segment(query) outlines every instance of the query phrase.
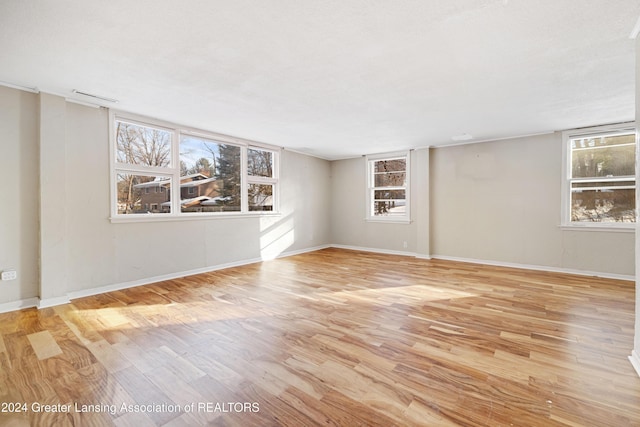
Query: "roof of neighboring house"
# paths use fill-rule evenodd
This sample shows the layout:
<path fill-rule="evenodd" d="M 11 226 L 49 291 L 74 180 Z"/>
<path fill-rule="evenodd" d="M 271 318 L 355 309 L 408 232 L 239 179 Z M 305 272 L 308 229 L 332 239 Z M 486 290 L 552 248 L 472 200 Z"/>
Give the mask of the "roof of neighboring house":
<path fill-rule="evenodd" d="M 207 179 L 202 179 L 191 181 L 185 182 L 181 182 L 181 188 L 193 187 L 202 185 L 208 183 L 217 181 L 216 180 L 216 178 L 205 178 Z M 186 177 L 181 177 L 181 181 L 184 178 Z"/>
<path fill-rule="evenodd" d="M 187 199 L 182 199 L 181 202 L 181 206 L 184 207 L 189 207 L 194 206 L 200 204 L 204 204 L 204 202 L 208 201 L 212 198 L 205 196 L 198 196 L 198 197 Z M 167 207 L 171 205 L 171 201 L 167 201 L 162 203 L 161 206 Z"/>
<path fill-rule="evenodd" d="M 189 207 L 201 204 L 201 202 L 208 200 L 210 198 L 206 196 L 200 196 L 195 198 L 187 199 L 182 199 L 181 202 L 181 206 L 184 207 Z"/>
<path fill-rule="evenodd" d="M 192 174 L 186 175 L 180 177 L 181 180 L 188 179 L 195 179 L 199 177 L 201 177 L 201 179 L 208 179 L 209 177 L 201 173 L 196 173 Z"/>
<path fill-rule="evenodd" d="M 154 181 L 149 181 L 144 183 L 136 184 L 132 187 L 137 188 L 153 187 L 160 186 L 165 186 L 170 184 L 170 178 L 166 178 L 162 177 L 163 178 L 152 180 Z"/>
<path fill-rule="evenodd" d="M 218 197 L 210 198 L 207 200 L 201 202 L 201 205 L 208 206 L 216 205 L 219 202 L 229 201 L 232 200 L 232 196 L 227 196 L 223 197 L 219 196 Z"/>
<path fill-rule="evenodd" d="M 216 181 L 216 178 L 209 178 L 202 174 L 194 174 L 180 177 L 181 181 L 180 187 L 182 188 L 194 187 Z M 166 178 L 162 177 L 162 178 L 147 182 L 134 185 L 134 188 L 140 188 L 162 186 L 168 186 L 170 183 L 170 178 Z M 203 179 L 197 179 L 185 182 L 181 182 L 185 179 L 192 179 L 199 176 Z"/>

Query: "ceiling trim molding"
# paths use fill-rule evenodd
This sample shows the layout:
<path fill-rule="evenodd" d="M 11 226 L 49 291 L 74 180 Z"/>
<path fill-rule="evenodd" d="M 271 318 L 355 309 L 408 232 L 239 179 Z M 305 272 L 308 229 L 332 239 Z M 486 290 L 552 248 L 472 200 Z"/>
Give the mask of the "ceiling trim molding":
<path fill-rule="evenodd" d="M 38 94 L 41 91 L 36 87 L 30 87 L 16 84 L 8 82 L 2 81 L 0 81 L 0 86 L 8 87 L 14 89 L 25 91 Z"/>

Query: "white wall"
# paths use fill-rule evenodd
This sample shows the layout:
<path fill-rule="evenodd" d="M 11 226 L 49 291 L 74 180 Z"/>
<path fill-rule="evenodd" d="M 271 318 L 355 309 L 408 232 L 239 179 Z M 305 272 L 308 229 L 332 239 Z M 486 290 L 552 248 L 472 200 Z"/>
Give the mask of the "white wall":
<path fill-rule="evenodd" d="M 329 224 L 329 162 L 289 151 L 282 151 L 280 172 L 281 216 L 268 217 L 224 218 L 144 223 L 111 223 L 109 219 L 109 178 L 108 111 L 67 102 L 61 98 L 46 94 L 37 95 L 0 87 L 0 127 L 5 134 L 0 150 L 7 167 L 0 168 L 0 190 L 4 201 L 0 205 L 0 268 L 17 267 L 20 279 L 0 286 L 0 304 L 42 296 L 41 306 L 59 303 L 71 295 L 76 296 L 125 284 L 139 283 L 184 272 L 207 270 L 226 265 L 276 257 L 282 253 L 302 251 L 330 243 Z M 38 250 L 45 266 L 39 281 Z M 38 165 L 38 147 L 46 155 Z M 48 191 L 39 194 L 39 180 Z M 42 215 L 38 215 L 40 197 Z"/>
<path fill-rule="evenodd" d="M 67 240 L 67 218 L 68 210 L 72 209 L 72 197 L 77 195 L 68 185 L 68 176 L 78 180 L 67 167 L 66 120 L 66 101 L 60 97 L 43 93 L 39 95 L 38 115 L 39 145 L 40 163 L 39 167 L 40 187 L 39 195 L 40 199 L 40 271 L 39 298 L 48 305 L 67 301 Z"/>
<path fill-rule="evenodd" d="M 429 253 L 429 149 L 414 150 L 411 155 L 411 223 L 389 223 L 370 221 L 365 221 L 366 211 L 366 157 L 331 162 L 331 234 L 332 244 L 392 252 L 402 252 L 427 257 Z M 403 246 L 406 241 L 407 247 Z"/>
<path fill-rule="evenodd" d="M 634 233 L 564 230 L 560 228 L 562 149 L 561 133 L 431 149 L 431 250 L 433 256 L 461 258 L 593 272 L 615 275 L 634 276 Z"/>
<path fill-rule="evenodd" d="M 365 158 L 334 161 L 331 166 L 332 203 L 331 214 L 331 239 L 334 244 L 393 252 L 403 252 L 427 256 L 472 260 L 629 277 L 635 275 L 634 232 L 619 232 L 568 230 L 560 228 L 562 146 L 561 133 L 414 151 L 412 168 L 412 224 L 387 224 L 364 221 L 366 175 Z M 408 248 L 402 247 L 406 240 Z"/>
<path fill-rule="evenodd" d="M 69 292 L 140 280 L 187 271 L 200 270 L 249 260 L 273 258 L 283 253 L 299 251 L 330 243 L 328 211 L 329 201 L 329 162 L 284 150 L 281 156 L 280 186 L 282 215 L 274 217 L 224 218 L 144 223 L 109 223 L 109 207 L 108 120 L 106 111 L 68 104 L 67 111 L 67 168 L 71 176 L 86 177 L 77 182 L 70 176 L 69 203 L 79 200 L 84 205 L 79 209 L 68 209 L 68 256 Z"/>
<path fill-rule="evenodd" d="M 38 294 L 39 272 L 38 256 L 39 186 L 38 142 L 37 121 L 38 96 L 31 93 L 0 87 L 0 160 L 2 164 L 0 168 L 0 270 L 15 268 L 18 272 L 18 280 L 0 282 L 0 304 L 35 298 Z"/>

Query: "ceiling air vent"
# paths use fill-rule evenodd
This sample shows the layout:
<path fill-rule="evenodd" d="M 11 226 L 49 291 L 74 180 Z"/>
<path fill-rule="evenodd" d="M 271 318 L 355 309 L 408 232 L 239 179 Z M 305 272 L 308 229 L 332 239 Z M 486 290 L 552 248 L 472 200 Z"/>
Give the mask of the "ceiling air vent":
<path fill-rule="evenodd" d="M 105 97 L 81 91 L 75 89 L 74 88 L 73 93 L 80 95 L 86 96 L 97 100 L 100 100 L 112 103 L 118 103 L 119 101 L 115 99 Z"/>

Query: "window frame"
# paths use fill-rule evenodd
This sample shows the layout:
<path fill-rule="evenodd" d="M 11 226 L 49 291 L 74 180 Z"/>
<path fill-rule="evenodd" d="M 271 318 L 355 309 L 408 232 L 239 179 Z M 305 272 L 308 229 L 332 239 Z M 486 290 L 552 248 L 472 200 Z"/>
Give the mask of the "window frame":
<path fill-rule="evenodd" d="M 279 172 L 281 148 L 272 145 L 230 136 L 179 125 L 126 112 L 110 110 L 109 119 L 110 187 L 110 222 L 123 222 L 183 220 L 262 216 L 280 216 Z M 241 211 L 215 212 L 182 212 L 181 206 L 180 175 L 180 146 L 182 136 L 187 136 L 203 138 L 217 143 L 233 145 L 239 147 L 241 152 L 240 168 L 241 204 Z M 149 166 L 138 164 L 121 163 L 117 161 L 117 143 L 116 122 L 124 122 L 139 126 L 154 128 L 171 132 L 170 151 L 170 166 Z M 122 173 L 168 177 L 172 191 L 170 199 L 171 208 L 169 213 L 151 213 L 125 214 L 118 213 L 118 175 Z M 248 205 L 248 187 L 254 180 L 250 179 L 247 169 L 247 153 L 248 149 L 264 150 L 273 153 L 273 177 L 268 179 L 268 183 L 273 185 L 273 211 L 250 211 Z"/>
<path fill-rule="evenodd" d="M 407 224 L 411 222 L 411 190 L 411 150 L 398 152 L 370 155 L 365 156 L 366 170 L 366 212 L 365 221 L 388 223 L 400 223 Z M 375 162 L 389 160 L 404 159 L 405 159 L 406 168 L 405 173 L 406 180 L 404 186 L 393 187 L 392 189 L 401 189 L 405 191 L 405 196 L 406 206 L 404 215 L 395 215 L 391 216 L 379 215 L 374 214 L 375 208 L 374 204 L 375 200 L 375 191 L 381 189 L 390 189 L 390 187 L 376 187 L 374 178 L 375 166 Z"/>
<path fill-rule="evenodd" d="M 244 193 L 242 199 L 246 206 L 242 205 L 244 209 L 246 207 L 247 212 L 275 212 L 279 211 L 277 204 L 280 198 L 278 193 L 279 189 L 279 154 L 272 148 L 253 144 L 248 146 L 246 150 L 243 150 L 243 167 L 246 174 L 246 185 L 242 186 Z M 272 193 L 273 211 L 267 211 L 251 210 L 249 204 L 248 190 L 250 185 L 272 185 Z M 272 153 L 272 177 L 265 177 L 257 175 L 250 175 L 248 169 L 248 150 L 260 151 L 264 151 Z"/>
<path fill-rule="evenodd" d="M 561 199 L 561 228 L 574 230 L 603 231 L 617 231 L 630 232 L 634 231 L 638 222 L 638 203 L 636 199 L 635 222 L 580 222 L 571 220 L 572 182 L 586 182 L 591 181 L 598 182 L 633 181 L 635 190 L 636 198 L 638 197 L 637 173 L 638 167 L 638 134 L 635 122 L 627 122 L 618 124 L 599 126 L 569 130 L 562 132 L 562 176 Z M 622 177 L 582 178 L 572 178 L 572 157 L 571 140 L 590 137 L 622 135 L 635 134 L 635 175 Z"/>

